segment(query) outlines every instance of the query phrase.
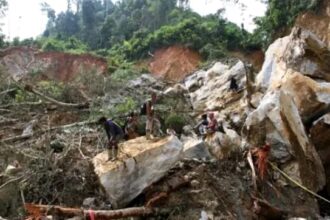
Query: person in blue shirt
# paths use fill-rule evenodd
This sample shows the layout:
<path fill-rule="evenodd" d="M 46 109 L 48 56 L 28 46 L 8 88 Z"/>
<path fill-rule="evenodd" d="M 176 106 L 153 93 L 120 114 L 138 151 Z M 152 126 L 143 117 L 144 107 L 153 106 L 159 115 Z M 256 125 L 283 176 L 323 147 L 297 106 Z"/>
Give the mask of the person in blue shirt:
<path fill-rule="evenodd" d="M 108 139 L 109 159 L 115 160 L 117 158 L 118 148 L 118 142 L 124 138 L 124 133 L 121 127 L 113 121 L 111 120 L 106 119 L 105 117 L 101 117 L 98 122 L 99 122 L 99 124 L 103 125 L 107 135 Z"/>

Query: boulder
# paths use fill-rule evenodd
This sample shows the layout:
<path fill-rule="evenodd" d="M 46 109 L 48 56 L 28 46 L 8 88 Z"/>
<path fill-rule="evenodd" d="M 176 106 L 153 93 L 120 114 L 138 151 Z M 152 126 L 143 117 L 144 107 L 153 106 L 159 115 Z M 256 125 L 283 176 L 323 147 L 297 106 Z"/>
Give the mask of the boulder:
<path fill-rule="evenodd" d="M 206 72 L 203 78 L 200 79 L 196 76 L 195 80 L 203 81 L 199 83 L 201 87 L 193 92 L 190 93 L 190 96 L 193 107 L 197 110 L 214 109 L 218 110 L 223 109 L 229 106 L 238 101 L 245 95 L 241 92 L 233 92 L 229 90 L 230 77 L 235 77 L 240 90 L 245 86 L 245 70 L 244 66 L 242 62 L 238 62 L 238 63 L 228 70 L 224 64 L 221 68 L 212 68 Z M 192 92 L 191 85 L 192 83 L 188 81 L 192 78 L 186 80 L 185 84 L 188 90 Z M 220 66 L 220 64 L 216 64 L 216 66 Z M 224 71 L 221 74 L 220 71 Z"/>
<path fill-rule="evenodd" d="M 237 150 L 236 146 L 234 145 L 232 141 L 228 135 L 220 132 L 217 132 L 212 135 L 210 135 L 206 138 L 206 142 L 208 145 L 211 155 L 220 160 L 227 158 L 231 155 L 231 153 Z"/>
<path fill-rule="evenodd" d="M 311 139 L 316 148 L 320 155 L 322 161 L 325 166 L 326 166 L 330 165 L 330 117 L 330 113 L 328 113 L 319 119 L 319 120 L 315 121 L 311 129 L 310 128 Z"/>
<path fill-rule="evenodd" d="M 245 134 L 248 140 L 247 142 L 254 146 L 259 146 L 267 141 L 271 143 L 272 149 L 271 154 L 276 159 L 282 160 L 289 156 L 288 153 L 294 156 L 293 161 L 297 163 L 299 172 L 295 171 L 295 175 L 300 177 L 299 181 L 309 188 L 315 191 L 321 190 L 325 183 L 324 168 L 314 146 L 307 135 L 304 126 L 300 117 L 298 109 L 291 97 L 283 91 L 280 90 L 266 95 L 257 109 L 248 116 L 245 126 Z M 277 149 L 279 146 L 288 150 Z M 285 169 L 286 164 L 282 165 Z M 274 152 L 278 151 L 275 155 Z M 280 151 L 282 154 L 277 153 Z"/>
<path fill-rule="evenodd" d="M 292 72 L 288 71 L 289 75 L 286 76 L 282 84 L 282 89 L 284 90 L 292 96 L 301 116 L 303 121 L 307 123 L 311 123 L 310 120 L 314 120 L 315 116 L 320 112 L 327 108 L 330 103 L 330 83 L 323 82 L 319 82 L 315 81 L 309 77 L 303 75 L 298 72 Z"/>
<path fill-rule="evenodd" d="M 104 152 L 99 154 L 93 158 L 93 163 L 95 168 L 95 172 L 98 176 L 102 185 L 106 192 L 110 201 L 114 208 L 119 208 L 124 207 L 141 193 L 146 188 L 164 176 L 170 168 L 172 168 L 179 159 L 182 151 L 182 144 L 176 136 L 170 136 L 165 138 L 157 140 L 146 140 L 145 137 L 141 137 L 125 142 L 120 145 L 118 160 L 113 162 L 108 160 L 108 153 Z"/>
<path fill-rule="evenodd" d="M 266 141 L 270 142 L 272 146 L 272 158 L 283 164 L 282 168 L 298 178 L 300 182 L 308 186 L 315 191 L 322 189 L 325 177 L 323 165 L 328 170 L 326 163 L 330 151 L 327 142 L 327 135 L 329 131 L 326 124 L 326 116 L 323 116 L 330 111 L 330 66 L 328 61 L 330 52 L 327 41 L 319 31 L 313 32 L 315 29 L 304 29 L 296 27 L 289 36 L 277 40 L 267 49 L 265 62 L 256 80 L 258 86 L 264 92 L 264 96 L 259 103 L 258 109 L 248 115 L 245 126 L 247 141 L 251 145 L 258 145 L 262 144 Z M 307 132 L 311 132 L 309 136 Z"/>
<path fill-rule="evenodd" d="M 188 92 L 193 92 L 197 90 L 202 86 L 203 86 L 204 80 L 204 79 L 206 76 L 206 71 L 202 70 L 200 70 L 189 76 L 184 80 L 184 83 L 185 87 L 190 91 Z"/>
<path fill-rule="evenodd" d="M 311 139 L 317 150 L 320 156 L 322 162 L 324 166 L 326 173 L 325 171 L 326 176 L 327 188 L 328 193 L 330 194 L 330 134 L 330 112 L 322 117 L 318 120 L 314 122 L 314 124 L 310 130 L 310 133 Z"/>
<path fill-rule="evenodd" d="M 207 145 L 203 140 L 195 138 L 189 137 L 187 139 L 186 137 L 183 143 L 183 153 L 181 157 L 183 158 L 194 159 L 192 158 L 199 159 L 211 159 L 212 156 L 211 155 L 208 149 Z"/>

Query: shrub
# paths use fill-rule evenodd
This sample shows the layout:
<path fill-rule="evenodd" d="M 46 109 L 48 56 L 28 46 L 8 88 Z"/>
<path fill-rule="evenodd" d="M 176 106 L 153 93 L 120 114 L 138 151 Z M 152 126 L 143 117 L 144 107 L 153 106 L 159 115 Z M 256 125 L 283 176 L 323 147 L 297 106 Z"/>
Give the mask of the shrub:
<path fill-rule="evenodd" d="M 183 130 L 183 128 L 185 124 L 185 120 L 182 116 L 175 114 L 171 114 L 166 118 L 165 123 L 166 128 L 170 128 L 174 130 L 179 134 L 181 134 Z"/>
<path fill-rule="evenodd" d="M 55 39 L 48 39 L 42 46 L 42 50 L 45 51 L 64 51 L 65 49 L 65 45 L 63 44 L 64 43 Z"/>

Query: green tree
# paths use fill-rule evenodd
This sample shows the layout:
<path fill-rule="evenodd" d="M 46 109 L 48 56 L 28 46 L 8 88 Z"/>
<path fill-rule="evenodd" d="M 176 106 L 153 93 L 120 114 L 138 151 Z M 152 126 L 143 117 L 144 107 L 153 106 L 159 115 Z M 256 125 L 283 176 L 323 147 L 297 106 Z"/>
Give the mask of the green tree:
<path fill-rule="evenodd" d="M 65 39 L 78 34 L 80 30 L 79 24 L 78 23 L 79 21 L 77 16 L 71 11 L 65 11 L 67 12 L 63 12 L 58 15 L 55 22 L 56 28 L 56 33 L 61 35 Z"/>

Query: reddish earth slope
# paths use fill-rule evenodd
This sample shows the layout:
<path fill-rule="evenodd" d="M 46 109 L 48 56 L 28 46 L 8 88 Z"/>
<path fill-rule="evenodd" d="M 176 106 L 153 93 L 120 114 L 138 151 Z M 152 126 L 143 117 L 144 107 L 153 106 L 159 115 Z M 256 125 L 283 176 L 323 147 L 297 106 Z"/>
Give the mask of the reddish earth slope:
<path fill-rule="evenodd" d="M 96 74 L 101 74 L 106 72 L 107 68 L 107 63 L 105 59 L 93 56 L 88 54 L 78 55 L 71 54 L 60 52 L 42 52 L 36 49 L 27 47 L 15 47 L 0 51 L 0 63 L 7 72 L 15 78 L 19 79 L 29 73 L 35 73 L 37 72 L 43 74 L 49 78 L 63 81 L 67 81 L 71 80 L 78 75 L 90 72 L 94 72 Z"/>
<path fill-rule="evenodd" d="M 149 64 L 149 71 L 153 74 L 157 76 L 168 80 L 179 81 L 183 79 L 188 75 L 197 69 L 198 65 L 201 60 L 200 55 L 196 52 L 190 49 L 180 46 L 171 46 L 171 47 L 160 49 L 156 51 L 152 60 Z"/>

